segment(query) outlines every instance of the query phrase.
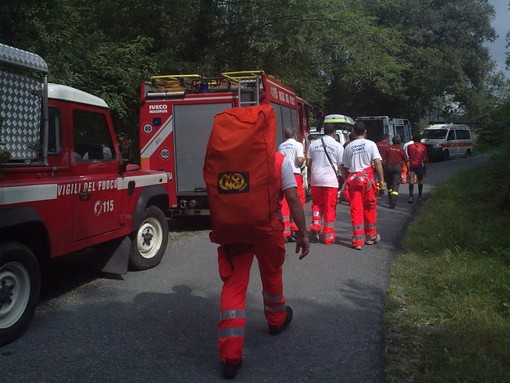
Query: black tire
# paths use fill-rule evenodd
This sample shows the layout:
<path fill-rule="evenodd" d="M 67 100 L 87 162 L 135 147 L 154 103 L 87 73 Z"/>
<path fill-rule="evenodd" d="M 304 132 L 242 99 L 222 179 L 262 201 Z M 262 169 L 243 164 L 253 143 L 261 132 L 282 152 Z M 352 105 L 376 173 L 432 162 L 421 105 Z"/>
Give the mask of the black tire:
<path fill-rule="evenodd" d="M 154 267 L 159 264 L 166 250 L 168 239 L 168 223 L 166 218 L 162 211 L 157 206 L 149 206 L 145 211 L 141 220 L 141 223 L 138 229 L 132 233 L 131 237 L 132 241 L 129 259 L 129 266 L 130 270 L 145 270 Z"/>
<path fill-rule="evenodd" d="M 467 149 L 464 156 L 466 158 L 470 157 L 472 154 L 472 153 L 471 149 Z"/>
<path fill-rule="evenodd" d="M 34 314 L 39 298 L 41 283 L 41 277 L 38 262 L 32 251 L 24 245 L 19 243 L 12 242 L 8 243 L 0 244 L 0 347 L 16 339 L 21 336 L 28 326 L 30 321 Z"/>
<path fill-rule="evenodd" d="M 449 150 L 445 150 L 443 153 L 443 159 L 445 160 L 449 159 L 450 155 L 449 154 Z"/>

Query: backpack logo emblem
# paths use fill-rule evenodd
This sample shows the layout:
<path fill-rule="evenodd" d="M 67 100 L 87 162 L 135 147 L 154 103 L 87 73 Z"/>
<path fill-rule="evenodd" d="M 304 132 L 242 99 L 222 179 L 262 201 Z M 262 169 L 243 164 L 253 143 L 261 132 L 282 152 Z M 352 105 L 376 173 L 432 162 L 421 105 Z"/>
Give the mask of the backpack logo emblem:
<path fill-rule="evenodd" d="M 226 172 L 218 174 L 218 194 L 230 194 L 249 193 L 249 172 Z"/>

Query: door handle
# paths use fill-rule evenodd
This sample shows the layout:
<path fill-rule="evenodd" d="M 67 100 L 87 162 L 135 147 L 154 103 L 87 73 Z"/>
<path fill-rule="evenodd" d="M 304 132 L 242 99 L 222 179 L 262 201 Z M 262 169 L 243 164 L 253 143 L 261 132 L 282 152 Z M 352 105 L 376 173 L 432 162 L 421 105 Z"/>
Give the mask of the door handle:
<path fill-rule="evenodd" d="M 92 195 L 92 192 L 88 191 L 86 192 L 82 192 L 78 193 L 80 200 L 85 201 L 85 200 L 89 200 Z"/>

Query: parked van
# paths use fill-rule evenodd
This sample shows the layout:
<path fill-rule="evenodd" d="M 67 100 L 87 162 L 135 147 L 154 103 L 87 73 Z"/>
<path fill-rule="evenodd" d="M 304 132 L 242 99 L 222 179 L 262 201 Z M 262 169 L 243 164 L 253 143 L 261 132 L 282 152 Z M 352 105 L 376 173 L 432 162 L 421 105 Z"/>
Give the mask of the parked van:
<path fill-rule="evenodd" d="M 429 158 L 434 159 L 447 159 L 452 157 L 467 156 L 471 155 L 473 151 L 473 138 L 470 129 L 467 125 L 459 124 L 435 124 L 429 126 L 423 131 L 421 141 L 426 147 Z"/>
<path fill-rule="evenodd" d="M 398 118 L 391 118 L 388 116 L 363 116 L 358 118 L 355 120 L 363 122 L 367 131 L 367 138 L 377 143 L 383 139 L 386 133 L 389 137 L 390 144 L 392 140 L 398 134 L 401 138 L 402 145 L 408 142 L 412 139 L 412 127 L 410 122 L 408 119 Z"/>
<path fill-rule="evenodd" d="M 334 137 L 336 141 L 343 145 L 349 141 L 349 134 L 352 130 L 352 126 L 354 125 L 354 120 L 350 117 L 339 114 L 333 114 L 325 116 L 324 121 L 324 125 L 329 124 L 334 124 L 335 128 L 335 133 Z M 324 134 L 323 128 L 311 127 L 307 138 L 309 142 L 311 142 L 322 137 Z"/>
<path fill-rule="evenodd" d="M 335 133 L 334 137 L 336 141 L 343 145 L 349 141 L 348 137 L 349 135 L 349 131 L 345 130 L 337 130 Z M 314 141 L 314 140 L 319 139 L 324 136 L 324 134 L 320 132 L 314 131 L 310 131 L 309 135 L 307 136 L 309 144 L 310 143 Z"/>
<path fill-rule="evenodd" d="M 349 134 L 352 130 L 354 124 L 354 120 L 350 117 L 340 114 L 331 114 L 325 116 L 324 121 L 324 127 L 327 124 L 333 124 L 335 127 L 335 134 L 334 138 L 341 144 L 344 145 L 349 140 L 348 138 Z"/>

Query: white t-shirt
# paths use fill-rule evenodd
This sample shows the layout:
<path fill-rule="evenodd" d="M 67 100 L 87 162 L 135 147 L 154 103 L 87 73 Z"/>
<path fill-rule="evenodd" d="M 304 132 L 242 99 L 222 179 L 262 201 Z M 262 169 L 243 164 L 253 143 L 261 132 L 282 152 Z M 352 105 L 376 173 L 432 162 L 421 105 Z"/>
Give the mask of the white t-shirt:
<path fill-rule="evenodd" d="M 376 144 L 370 140 L 362 138 L 363 139 L 356 139 L 347 145 L 343 154 L 342 164 L 350 173 L 359 172 L 366 168 L 372 166 L 373 160 L 378 159 L 382 160 Z"/>
<path fill-rule="evenodd" d="M 317 139 L 310 144 L 307 153 L 307 157 L 311 162 L 311 186 L 330 187 L 338 187 L 337 175 L 333 169 L 325 153 L 321 139 Z M 330 136 L 326 135 L 322 137 L 330 158 L 337 171 L 343 155 L 344 150 L 343 146 Z"/>
<path fill-rule="evenodd" d="M 285 157 L 283 163 L 282 162 L 281 179 L 281 187 L 282 191 L 293 187 L 297 188 L 297 184 L 292 169 L 292 165 L 289 160 Z"/>
<path fill-rule="evenodd" d="M 303 145 L 292 138 L 289 138 L 278 147 L 278 151 L 286 157 L 290 162 L 293 168 L 293 173 L 301 174 L 300 167 L 296 163 L 296 158 L 300 157 L 304 158 L 304 152 Z"/>
<path fill-rule="evenodd" d="M 403 145 L 403 148 L 407 155 L 409 155 L 408 150 L 409 145 L 414 144 L 414 141 L 412 140 L 408 142 Z"/>

